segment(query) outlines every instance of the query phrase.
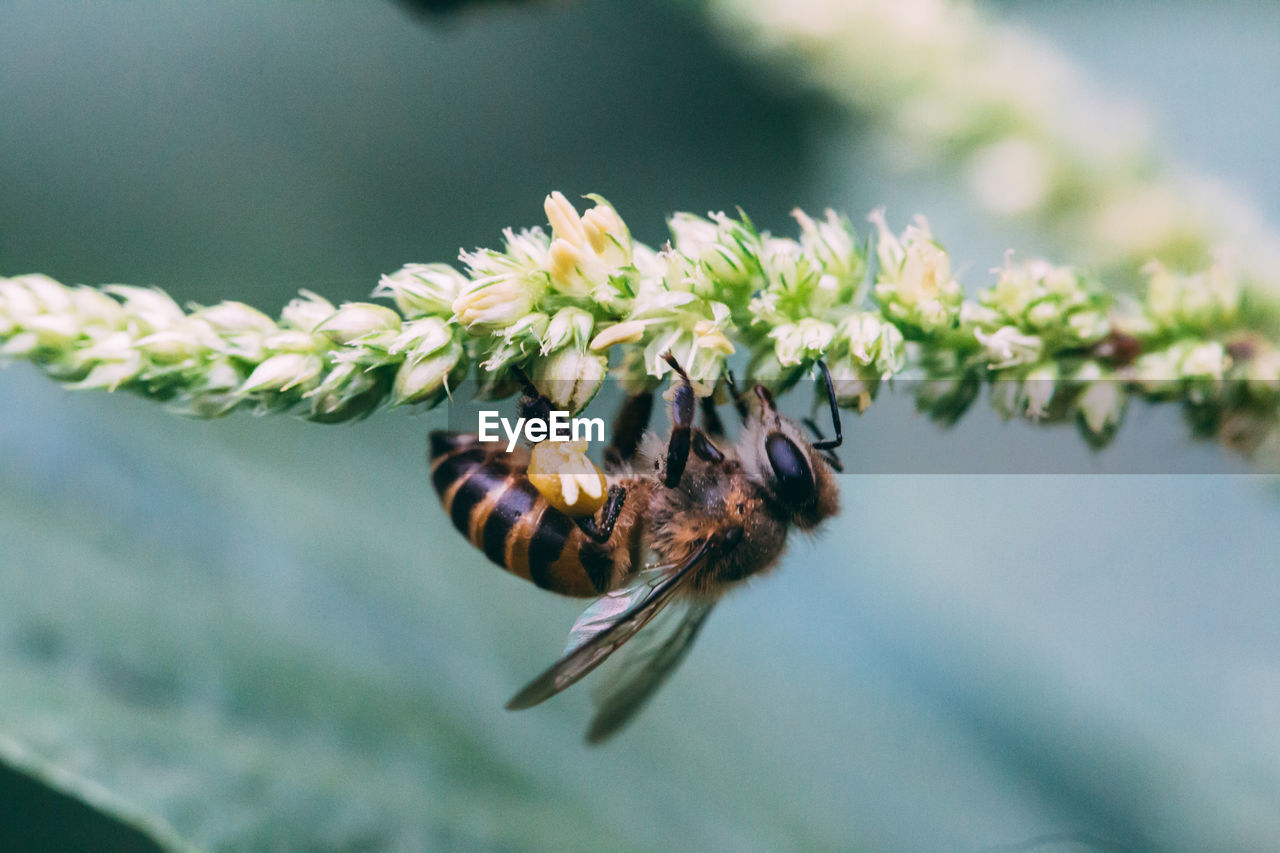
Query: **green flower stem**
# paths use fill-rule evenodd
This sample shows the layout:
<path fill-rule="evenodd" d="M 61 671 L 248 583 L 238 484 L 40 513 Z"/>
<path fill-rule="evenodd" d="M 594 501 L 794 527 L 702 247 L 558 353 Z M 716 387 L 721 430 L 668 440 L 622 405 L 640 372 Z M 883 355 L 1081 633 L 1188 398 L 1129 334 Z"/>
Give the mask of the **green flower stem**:
<path fill-rule="evenodd" d="M 911 171 L 940 167 L 956 173 L 980 206 L 993 215 L 1034 223 L 1069 246 L 1077 262 L 1105 271 L 1112 284 L 1130 287 L 1140 266 L 1153 256 L 1189 269 L 1208 266 L 1215 252 L 1227 247 L 1236 254 L 1243 279 L 1280 321 L 1280 237 L 1248 202 L 1163 157 L 1144 122 L 1131 106 L 1095 86 L 1059 50 L 1025 30 L 1003 24 L 973 4 L 948 0 L 918 0 L 897 3 L 878 0 L 705 0 L 709 18 L 724 33 L 726 45 L 776 68 L 885 131 L 893 162 Z"/>
<path fill-rule="evenodd" d="M 369 303 L 334 304 L 305 290 L 275 319 L 235 301 L 184 310 L 160 290 L 130 286 L 68 287 L 39 274 L 0 279 L 0 355 L 33 361 L 53 377 L 79 388 L 129 389 L 199 417 L 220 416 L 238 408 L 295 412 L 319 422 L 335 422 L 367 415 L 384 403 L 436 405 L 473 372 L 491 397 L 516 391 L 513 366 L 533 375 L 561 407 L 579 412 L 611 375 L 632 388 L 655 387 L 670 369 L 661 356 L 671 350 L 704 394 L 714 393 L 730 356 L 744 359 L 747 379 L 782 393 L 823 361 L 830 367 L 838 404 L 864 411 L 886 382 L 912 380 L 921 406 L 945 422 L 960 416 L 984 382 L 996 386 L 990 398 L 1003 414 L 1045 421 L 1075 418 L 1090 441 L 1103 442 L 1115 432 L 1130 395 L 1185 402 L 1204 429 L 1241 431 L 1241 417 L 1267 434 L 1280 405 L 1280 348 L 1260 331 L 1263 324 L 1238 276 L 1222 261 L 1192 274 L 1148 264 L 1143 298 L 1117 297 L 1097 279 L 1071 268 L 1009 255 L 988 286 L 969 298 L 953 275 L 950 260 L 922 217 L 897 234 L 877 210 L 870 256 L 849 220 L 829 211 L 818 221 L 797 210 L 798 236 L 780 237 L 758 231 L 746 216 L 676 214 L 669 222 L 672 240 L 659 251 L 634 241 L 619 214 L 599 196 L 583 214 L 556 192 L 543 205 L 551 229 L 504 230 L 503 248 L 462 253 L 463 271 L 446 264 L 410 265 L 384 278 L 373 295 L 390 299 L 396 309 Z"/>

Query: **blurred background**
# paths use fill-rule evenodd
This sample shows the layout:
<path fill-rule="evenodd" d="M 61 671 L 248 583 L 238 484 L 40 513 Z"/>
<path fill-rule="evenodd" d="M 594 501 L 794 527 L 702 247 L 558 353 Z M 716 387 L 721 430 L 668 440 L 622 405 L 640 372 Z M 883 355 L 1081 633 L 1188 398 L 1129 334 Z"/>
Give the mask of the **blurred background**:
<path fill-rule="evenodd" d="M 427 484 L 423 438 L 445 415 L 386 411 L 363 423 L 328 428 L 283 417 L 191 422 L 131 396 L 68 392 L 21 363 L 0 371 L 0 835 L 6 846 L 146 848 L 178 839 L 206 849 L 979 849 L 1267 848 L 1280 842 L 1280 489 L 1216 447 L 1193 444 L 1176 410 L 1134 411 L 1114 446 L 1092 456 L 1072 430 L 1005 424 L 981 405 L 948 434 L 889 399 L 846 427 L 846 459 L 867 448 L 915 473 L 842 477 L 844 512 L 821 537 L 794 541 L 781 571 L 733 595 L 715 614 L 683 669 L 633 727 L 603 749 L 583 746 L 589 687 L 519 715 L 501 710 L 511 692 L 555 657 L 579 608 L 496 570 L 456 535 Z M 453 261 L 459 248 L 497 244 L 502 226 L 540 224 L 545 192 L 605 194 L 644 242 L 664 242 L 666 213 L 744 208 L 761 227 L 790 232 L 792 206 L 862 213 L 884 203 L 897 223 L 922 210 L 973 283 L 1009 249 L 1053 246 L 1052 236 L 985 220 L 952 174 L 895 177 L 861 124 L 747 60 L 708 31 L 696 4 L 565 3 L 477 6 L 449 16 L 421 16 L 393 3 L 147 3 L 5 3 L 0 21 L 0 274 L 43 272 L 68 283 L 160 284 L 182 303 L 242 299 L 272 314 L 303 286 L 333 299 L 365 299 L 381 275 L 411 261 Z M 1226 180 L 1274 222 L 1280 219 L 1279 114 L 1266 108 L 1280 84 L 1280 17 L 1274 4 L 1078 3 L 982 3 L 989 15 L 1036 30 L 1071 56 L 1107 91 L 1144 105 L 1166 152 Z M 910 461 L 960 445 L 976 472 L 1014 448 L 1067 461 L 1081 476 L 927 475 Z M 1102 472 L 1173 469 L 1212 473 L 1151 476 Z"/>

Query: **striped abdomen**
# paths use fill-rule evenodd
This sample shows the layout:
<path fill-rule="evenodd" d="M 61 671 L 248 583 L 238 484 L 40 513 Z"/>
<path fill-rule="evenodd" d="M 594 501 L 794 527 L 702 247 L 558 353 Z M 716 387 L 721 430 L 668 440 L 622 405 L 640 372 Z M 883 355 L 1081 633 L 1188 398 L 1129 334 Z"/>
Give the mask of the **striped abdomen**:
<path fill-rule="evenodd" d="M 629 549 L 613 544 L 630 540 L 628 527 L 621 518 L 609 543 L 602 546 L 588 539 L 568 516 L 551 506 L 527 479 L 528 451 L 522 448 L 508 454 L 499 443 L 480 443 L 474 435 L 436 431 L 429 436 L 432 483 L 456 528 L 495 563 L 545 589 L 572 596 L 595 597 L 614 587 L 630 567 Z"/>

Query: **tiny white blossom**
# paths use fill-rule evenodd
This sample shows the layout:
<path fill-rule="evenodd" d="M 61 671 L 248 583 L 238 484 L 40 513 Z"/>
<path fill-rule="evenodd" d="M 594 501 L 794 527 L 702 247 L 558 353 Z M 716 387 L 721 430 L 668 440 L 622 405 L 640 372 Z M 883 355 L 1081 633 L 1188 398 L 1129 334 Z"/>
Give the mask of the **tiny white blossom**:
<path fill-rule="evenodd" d="M 1188 378 L 1207 378 L 1221 381 L 1230 364 L 1230 359 L 1221 343 L 1214 341 L 1188 348 L 1182 356 L 1179 366 L 1181 374 Z"/>
<path fill-rule="evenodd" d="M 219 351 L 223 346 L 223 342 L 210 324 L 199 317 L 186 317 L 184 320 L 167 328 L 139 338 L 134 345 L 154 361 L 170 363 L 186 360 L 204 351 Z"/>
<path fill-rule="evenodd" d="M 567 307 L 557 312 L 548 323 L 542 343 L 541 351 L 544 355 L 572 343 L 580 347 L 585 346 L 591 339 L 591 335 L 594 325 L 594 319 L 590 313 L 579 308 Z"/>
<path fill-rule="evenodd" d="M 275 332 L 278 328 L 274 320 L 251 306 L 235 301 L 224 301 L 199 310 L 193 315 L 198 317 L 220 332 L 226 333 L 253 332 L 265 335 Z"/>
<path fill-rule="evenodd" d="M 1014 326 L 1004 326 L 989 335 L 979 329 L 974 331 L 975 338 L 984 346 L 991 368 L 998 369 L 1033 363 L 1039 359 L 1044 344 L 1038 336 L 1022 334 Z"/>
<path fill-rule="evenodd" d="M 244 394 L 262 391 L 284 391 L 299 386 L 303 386 L 315 379 L 323 368 L 323 360 L 315 354 L 291 353 L 281 353 L 270 357 L 258 365 L 246 380 L 239 390 Z"/>
<path fill-rule="evenodd" d="M 370 303 L 344 303 L 338 310 L 315 328 L 316 332 L 324 335 L 336 343 L 347 344 L 387 333 L 399 333 L 402 323 L 400 315 L 386 307 Z"/>
<path fill-rule="evenodd" d="M 607 372 L 607 358 L 595 354 L 582 352 L 573 347 L 566 347 L 541 360 L 539 372 L 539 387 L 558 408 L 576 413 L 582 410 L 601 388 Z"/>
<path fill-rule="evenodd" d="M 838 215 L 831 209 L 825 210 L 825 219 L 817 222 L 797 207 L 791 213 L 801 227 L 800 243 L 807 254 L 819 262 L 832 278 L 833 284 L 838 278 L 850 283 L 862 272 L 861 258 L 858 253 L 852 226 L 847 219 Z"/>
<path fill-rule="evenodd" d="M 386 349 L 392 354 L 407 353 L 406 360 L 419 360 L 438 351 L 453 341 L 453 335 L 445 321 L 437 317 L 424 317 L 419 319 L 406 321 L 403 325 L 400 333 L 390 343 Z"/>
<path fill-rule="evenodd" d="M 1035 421 L 1046 415 L 1056 389 L 1060 371 L 1055 363 L 1045 363 L 1032 368 L 1024 378 L 1025 385 L 1026 415 Z"/>
<path fill-rule="evenodd" d="M 458 365 L 462 354 L 461 346 L 456 343 L 426 358 L 416 361 L 406 361 L 397 372 L 393 385 L 393 398 L 397 405 L 431 401 L 435 398 L 448 392 L 448 384 L 450 375 Z"/>
<path fill-rule="evenodd" d="M 304 332 L 311 332 L 334 313 L 336 309 L 331 302 L 308 290 L 302 290 L 299 296 L 291 300 L 282 311 L 282 323 L 290 328 Z"/>
<path fill-rule="evenodd" d="M 42 274 L 29 274 L 11 278 L 10 281 L 27 290 L 31 295 L 41 311 L 45 313 L 69 313 L 73 307 L 73 300 L 70 290 L 60 283 Z"/>
<path fill-rule="evenodd" d="M 467 284 L 467 278 L 449 264 L 435 263 L 431 264 L 409 264 L 396 272 L 382 277 L 379 285 L 374 292 L 374 296 L 390 296 L 403 314 L 410 318 L 426 315 L 446 315 L 452 311 L 452 303 Z"/>
<path fill-rule="evenodd" d="M 121 298 L 130 323 L 140 335 L 164 329 L 182 321 L 186 315 L 180 306 L 164 292 L 157 289 L 123 285 L 110 285 L 103 288 L 106 292 Z"/>
<path fill-rule="evenodd" d="M 632 320 L 616 323 L 600 332 L 590 343 L 590 349 L 596 351 L 603 351 L 616 344 L 634 342 L 638 341 L 644 336 L 646 325 L 643 321 Z"/>
<path fill-rule="evenodd" d="M 503 275 L 476 280 L 456 298 L 451 308 L 458 321 L 468 328 L 475 326 L 498 327 L 509 325 L 530 312 L 534 297 L 530 283 L 518 275 Z"/>
<path fill-rule="evenodd" d="M 1087 386 L 1077 402 L 1077 406 L 1086 425 L 1093 434 L 1101 435 L 1108 427 L 1118 425 L 1122 417 L 1126 400 L 1125 395 L 1118 381 L 1112 378 L 1095 381 Z"/>
<path fill-rule="evenodd" d="M 769 332 L 769 337 L 775 341 L 774 352 L 782 366 L 792 366 L 800 364 L 805 358 L 819 358 L 824 354 L 835 334 L 835 326 L 812 318 L 805 318 L 796 323 L 780 326 Z"/>

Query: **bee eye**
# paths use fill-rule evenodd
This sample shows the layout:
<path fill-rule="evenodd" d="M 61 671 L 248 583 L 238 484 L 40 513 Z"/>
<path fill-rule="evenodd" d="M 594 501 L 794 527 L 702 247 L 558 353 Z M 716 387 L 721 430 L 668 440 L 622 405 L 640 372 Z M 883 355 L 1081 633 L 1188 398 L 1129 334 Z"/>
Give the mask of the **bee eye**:
<path fill-rule="evenodd" d="M 779 498 L 786 502 L 805 504 L 812 502 L 815 496 L 815 480 L 807 459 L 801 450 L 782 433 L 775 432 L 766 437 L 765 448 L 776 479 L 775 490 Z"/>

